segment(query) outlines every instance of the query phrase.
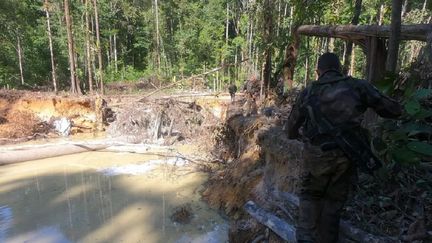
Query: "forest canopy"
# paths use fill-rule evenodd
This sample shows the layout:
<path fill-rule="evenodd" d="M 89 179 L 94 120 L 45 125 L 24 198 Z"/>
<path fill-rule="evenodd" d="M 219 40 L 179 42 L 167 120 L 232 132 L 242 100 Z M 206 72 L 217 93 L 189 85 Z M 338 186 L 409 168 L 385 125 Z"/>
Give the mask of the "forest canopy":
<path fill-rule="evenodd" d="M 246 79 L 253 76 L 275 80 L 281 71 L 287 47 L 293 42 L 293 30 L 300 24 L 326 25 L 351 24 L 358 12 L 357 23 L 364 25 L 388 25 L 391 21 L 391 1 L 375 0 L 324 0 L 320 1 L 298 0 L 162 0 L 1 0 L 0 5 L 0 87 L 44 87 L 48 90 L 71 90 L 75 92 L 88 92 L 101 87 L 101 80 L 105 83 L 117 81 L 135 81 L 152 77 L 167 82 L 178 79 L 226 65 L 224 69 L 206 76 L 204 85 L 214 89 L 216 79 L 223 85 L 233 82 L 241 83 Z M 327 51 L 336 52 L 349 67 L 349 74 L 364 77 L 365 54 L 356 46 L 350 60 L 346 60 L 347 43 L 341 39 L 310 37 L 303 37 L 298 52 L 294 82 L 299 84 L 315 78 L 313 71 L 319 54 Z M 431 0 L 404 0 L 402 7 L 402 24 L 431 24 Z M 423 44 L 416 41 L 403 41 L 400 46 L 398 69 L 404 69 L 416 59 Z"/>

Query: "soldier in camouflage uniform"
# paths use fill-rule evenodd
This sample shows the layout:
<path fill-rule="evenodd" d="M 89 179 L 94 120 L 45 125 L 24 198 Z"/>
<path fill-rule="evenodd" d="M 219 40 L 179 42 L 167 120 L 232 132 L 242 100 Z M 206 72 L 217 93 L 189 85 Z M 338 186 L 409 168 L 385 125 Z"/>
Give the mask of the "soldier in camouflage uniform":
<path fill-rule="evenodd" d="M 338 238 L 340 214 L 348 195 L 349 189 L 356 177 L 357 165 L 353 163 L 334 141 L 334 137 L 328 132 L 323 131 L 317 124 L 316 114 L 323 116 L 332 126 L 342 129 L 351 129 L 351 134 L 365 140 L 366 135 L 360 125 L 363 114 L 368 107 L 373 108 L 380 116 L 388 118 L 396 118 L 401 114 L 402 108 L 398 103 L 379 92 L 375 87 L 366 81 L 342 75 L 338 57 L 332 53 L 325 53 L 318 60 L 318 71 L 319 78 L 300 93 L 292 110 L 286 128 L 289 138 L 294 139 L 299 137 L 299 129 L 303 127 L 302 133 L 305 140 L 304 159 L 301 178 L 300 205 L 299 219 L 297 227 L 297 236 L 298 242 L 311 242 L 324 243 L 337 242 Z M 313 100 L 317 105 L 318 113 L 313 113 L 309 104 Z"/>

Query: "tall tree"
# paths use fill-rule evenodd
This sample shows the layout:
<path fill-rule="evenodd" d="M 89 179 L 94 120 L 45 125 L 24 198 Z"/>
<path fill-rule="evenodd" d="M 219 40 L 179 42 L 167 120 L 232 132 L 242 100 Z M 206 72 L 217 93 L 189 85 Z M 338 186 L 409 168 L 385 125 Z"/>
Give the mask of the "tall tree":
<path fill-rule="evenodd" d="M 17 48 L 17 54 L 19 62 L 20 77 L 21 81 L 21 85 L 24 85 L 25 83 L 24 78 L 23 61 L 23 55 L 22 48 L 21 39 L 19 35 L 19 33 L 17 33 L 17 45 L 16 50 Z"/>
<path fill-rule="evenodd" d="M 75 94 L 79 94 L 82 92 L 77 84 L 76 74 L 75 55 L 74 45 L 74 41 L 72 29 L 72 24 L 69 5 L 69 1 L 68 0 L 64 0 L 64 9 L 66 24 L 66 28 L 67 32 L 69 61 L 70 76 L 71 88 L 71 92 Z"/>
<path fill-rule="evenodd" d="M 100 90 L 101 94 L 104 94 L 103 72 L 103 67 L 102 54 L 100 37 L 100 33 L 99 18 L 98 9 L 97 0 L 93 0 L 94 17 L 95 21 L 96 39 L 96 47 L 98 55 L 98 75 L 97 75 L 99 78 Z"/>
<path fill-rule="evenodd" d="M 392 0 L 392 5 L 391 30 L 391 34 L 388 43 L 388 53 L 386 63 L 386 71 L 388 72 L 395 73 L 397 65 L 398 54 L 399 50 L 401 23 L 402 0 Z"/>
<path fill-rule="evenodd" d="M 344 57 L 344 61 L 343 70 L 344 74 L 348 74 L 351 57 L 353 50 L 353 43 L 352 41 L 348 41 L 346 45 L 346 49 Z M 353 25 L 358 25 L 361 12 L 362 4 L 362 0 L 356 0 L 355 3 L 354 14 L 351 23 Z"/>
<path fill-rule="evenodd" d="M 58 91 L 57 86 L 56 73 L 56 69 L 54 57 L 53 46 L 52 34 L 51 29 L 50 16 L 49 7 L 50 5 L 49 0 L 45 0 L 44 5 L 45 15 L 46 13 L 47 30 L 49 45 L 50 54 L 51 64 L 51 70 L 53 87 L 55 92 L 57 93 Z"/>
<path fill-rule="evenodd" d="M 88 80 L 88 84 L 90 93 L 93 93 L 93 77 L 92 60 L 91 47 L 90 32 L 91 34 L 90 25 L 89 4 L 89 0 L 84 0 L 85 10 L 85 27 L 86 35 L 85 33 L 86 53 L 86 63 Z"/>

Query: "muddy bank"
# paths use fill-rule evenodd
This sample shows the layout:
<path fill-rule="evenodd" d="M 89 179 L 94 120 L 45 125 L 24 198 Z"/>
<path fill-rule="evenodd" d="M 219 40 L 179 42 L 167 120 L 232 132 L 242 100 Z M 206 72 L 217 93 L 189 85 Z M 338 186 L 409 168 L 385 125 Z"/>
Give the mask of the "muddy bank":
<path fill-rule="evenodd" d="M 10 91 L 0 90 L 0 134 L 1 142 L 5 143 L 17 141 L 18 142 L 39 138 L 55 137 L 56 133 L 54 130 L 56 121 L 63 119 L 67 120 L 70 124 L 70 134 L 75 134 L 85 132 L 92 132 L 97 130 L 97 123 L 101 121 L 102 117 L 101 112 L 103 112 L 100 103 L 98 106 L 97 98 L 93 97 L 81 97 L 59 96 L 49 93 L 41 93 L 17 91 Z"/>

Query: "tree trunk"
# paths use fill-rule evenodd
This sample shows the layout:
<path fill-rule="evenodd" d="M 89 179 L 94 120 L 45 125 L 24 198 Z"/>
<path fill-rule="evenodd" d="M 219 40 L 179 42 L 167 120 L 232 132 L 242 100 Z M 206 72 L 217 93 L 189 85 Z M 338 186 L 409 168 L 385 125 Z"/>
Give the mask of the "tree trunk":
<path fill-rule="evenodd" d="M 388 52 L 386 64 L 386 71 L 391 73 L 395 73 L 396 71 L 400 40 L 401 32 L 401 16 L 402 4 L 402 0 L 392 0 L 392 13 L 391 28 L 391 32 L 390 37 L 388 43 Z"/>
<path fill-rule="evenodd" d="M 351 56 L 353 48 L 353 43 L 352 41 L 348 41 L 347 43 L 346 50 L 344 57 L 343 73 L 346 75 L 347 73 L 348 75 L 348 67 L 351 60 Z M 359 21 L 360 13 L 361 15 L 362 0 L 356 0 L 355 5 L 354 14 L 353 18 L 351 22 L 352 25 L 358 25 Z"/>
<path fill-rule="evenodd" d="M 22 50 L 21 41 L 19 36 L 17 36 L 17 51 L 19 64 L 20 74 L 21 84 L 23 85 L 25 84 L 24 80 L 23 63 L 23 57 Z"/>
<path fill-rule="evenodd" d="M 88 1 L 90 0 L 84 0 L 85 2 L 85 11 L 86 31 L 86 36 L 85 34 L 86 42 L 86 58 L 88 77 L 88 82 L 89 90 L 92 95 L 93 92 L 93 79 L 92 60 L 91 48 L 90 33 L 91 33 L 90 26 L 89 6 Z"/>
<path fill-rule="evenodd" d="M 115 69 L 115 73 L 118 73 L 118 61 L 117 46 L 117 37 L 115 33 L 113 38 L 114 38 L 113 42 L 114 40 L 114 61 Z"/>
<path fill-rule="evenodd" d="M 70 71 L 71 87 L 71 92 L 77 95 L 78 91 L 76 84 L 76 79 L 75 60 L 74 45 L 73 41 L 72 26 L 70 14 L 69 9 L 69 2 L 68 0 L 64 0 L 64 6 L 66 25 L 68 41 L 69 64 Z"/>
<path fill-rule="evenodd" d="M 383 25 L 384 15 L 384 10 L 385 4 L 381 4 L 380 6 L 380 10 L 378 14 L 378 25 Z"/>
<path fill-rule="evenodd" d="M 272 51 L 273 29 L 273 11 L 272 13 L 273 5 L 273 0 L 266 0 L 264 8 L 265 8 L 265 18 L 264 16 L 265 30 L 264 29 L 266 45 L 265 54 L 265 63 L 263 77 L 265 92 L 266 96 L 270 88 L 273 88 L 277 86 L 271 82 L 272 66 Z"/>
<path fill-rule="evenodd" d="M 158 0 L 154 0 L 155 10 L 156 31 L 156 54 L 158 73 L 160 73 L 161 58 L 160 55 L 160 39 L 159 26 L 159 22 L 158 5 Z"/>
<path fill-rule="evenodd" d="M 307 84 L 307 83 L 309 79 L 309 38 L 307 38 L 306 43 L 306 50 L 305 67 L 305 72 L 304 85 L 306 88 Z"/>
<path fill-rule="evenodd" d="M 97 0 L 93 0 L 93 4 L 94 12 L 96 35 L 96 44 L 98 56 L 98 68 L 99 68 L 98 72 L 101 94 L 104 94 L 103 74 L 103 70 L 102 55 L 100 37 L 99 20 L 98 13 Z"/>
<path fill-rule="evenodd" d="M 350 70 L 348 74 L 352 76 L 355 76 L 355 72 L 354 74 L 355 70 L 355 46 L 353 46 L 351 58 L 350 65 Z"/>
<path fill-rule="evenodd" d="M 55 92 L 57 93 L 58 91 L 57 87 L 56 72 L 55 62 L 54 57 L 53 48 L 52 35 L 50 22 L 49 5 L 49 1 L 47 0 L 45 0 L 45 9 L 47 25 L 47 31 L 49 43 L 49 47 L 51 60 L 51 65 L 52 71 L 51 69 L 53 86 Z"/>

